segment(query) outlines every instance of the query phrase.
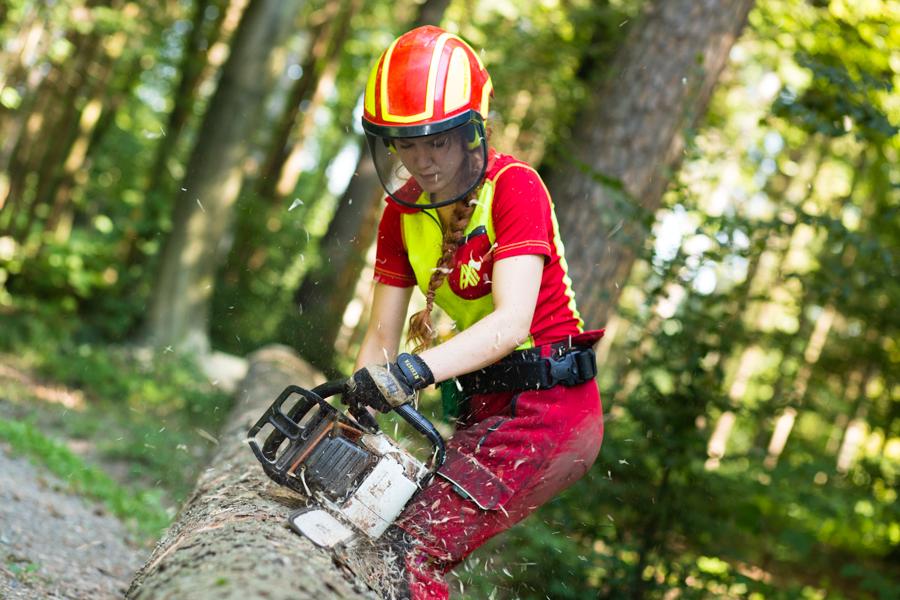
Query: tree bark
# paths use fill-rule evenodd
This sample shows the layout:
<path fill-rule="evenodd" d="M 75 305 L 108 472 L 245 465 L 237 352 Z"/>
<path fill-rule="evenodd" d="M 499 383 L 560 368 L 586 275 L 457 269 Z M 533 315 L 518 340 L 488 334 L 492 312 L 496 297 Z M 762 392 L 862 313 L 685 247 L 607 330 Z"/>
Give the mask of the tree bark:
<path fill-rule="evenodd" d="M 376 598 L 364 585 L 351 579 L 332 560 L 329 554 L 293 532 L 285 524 L 290 510 L 302 504 L 292 493 L 269 481 L 246 443 L 247 431 L 283 388 L 292 383 L 310 388 L 322 378 L 286 347 L 269 346 L 251 355 L 248 374 L 240 386 L 235 408 L 219 439 L 218 451 L 177 518 L 134 579 L 125 598 L 143 600 L 160 598 L 227 599 L 267 598 L 272 600 Z"/>
<path fill-rule="evenodd" d="M 556 150 L 559 161 L 545 176 L 554 199 L 562 235 L 569 250 L 567 257 L 581 315 L 590 326 L 603 325 L 616 301 L 654 214 L 659 207 L 670 173 L 678 166 L 684 147 L 684 132 L 704 114 L 711 92 L 742 29 L 754 0 L 654 0 L 641 21 L 636 24 L 610 66 L 598 65 L 608 76 L 580 112 L 576 122 L 575 137 Z"/>
<path fill-rule="evenodd" d="M 243 176 L 243 164 L 249 150 L 247 139 L 257 122 L 268 87 L 270 54 L 294 19 L 300 3 L 275 0 L 252 0 L 245 10 L 232 45 L 232 50 L 201 126 L 173 212 L 173 228 L 164 246 L 161 265 L 144 330 L 144 341 L 156 346 L 171 346 L 190 351 L 208 351 L 208 315 L 216 268 L 227 249 L 222 242 L 230 230 L 232 208 L 240 189 Z"/>

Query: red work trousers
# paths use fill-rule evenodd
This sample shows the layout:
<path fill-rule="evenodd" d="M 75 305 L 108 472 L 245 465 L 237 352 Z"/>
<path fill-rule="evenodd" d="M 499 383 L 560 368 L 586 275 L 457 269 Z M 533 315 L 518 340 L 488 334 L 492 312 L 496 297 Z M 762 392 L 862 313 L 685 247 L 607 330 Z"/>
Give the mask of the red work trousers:
<path fill-rule="evenodd" d="M 488 539 L 509 528 L 584 475 L 598 456 L 603 434 L 602 410 L 596 382 L 589 381 L 573 387 L 559 385 L 547 390 L 477 395 L 471 399 L 469 416 L 447 442 L 447 460 L 434 480 L 414 498 L 401 515 L 397 524 L 413 538 L 413 548 L 406 557 L 407 581 L 412 599 L 447 599 L 450 592 L 443 576 Z"/>

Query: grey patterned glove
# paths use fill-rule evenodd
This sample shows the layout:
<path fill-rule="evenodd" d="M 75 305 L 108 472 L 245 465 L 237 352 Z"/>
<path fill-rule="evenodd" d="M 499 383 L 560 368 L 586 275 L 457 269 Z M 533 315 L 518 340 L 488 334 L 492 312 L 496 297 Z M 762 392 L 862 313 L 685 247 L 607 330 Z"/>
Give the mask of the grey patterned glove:
<path fill-rule="evenodd" d="M 399 355 L 397 361 L 389 364 L 365 367 L 356 371 L 346 384 L 345 390 L 341 400 L 355 410 L 367 406 L 382 412 L 387 412 L 414 399 L 416 391 L 434 383 L 434 377 L 429 367 L 419 356 L 404 353 Z"/>

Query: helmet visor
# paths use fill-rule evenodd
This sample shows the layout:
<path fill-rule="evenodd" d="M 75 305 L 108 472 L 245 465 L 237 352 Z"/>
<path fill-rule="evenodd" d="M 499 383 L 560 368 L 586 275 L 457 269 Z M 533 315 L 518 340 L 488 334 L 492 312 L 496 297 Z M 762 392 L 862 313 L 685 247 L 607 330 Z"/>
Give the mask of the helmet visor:
<path fill-rule="evenodd" d="M 432 208 L 448 205 L 468 195 L 483 179 L 487 163 L 487 147 L 483 124 L 480 119 L 474 118 L 456 127 L 436 134 L 411 137 L 389 137 L 367 132 L 368 143 L 375 167 L 385 191 L 400 204 L 420 208 Z"/>

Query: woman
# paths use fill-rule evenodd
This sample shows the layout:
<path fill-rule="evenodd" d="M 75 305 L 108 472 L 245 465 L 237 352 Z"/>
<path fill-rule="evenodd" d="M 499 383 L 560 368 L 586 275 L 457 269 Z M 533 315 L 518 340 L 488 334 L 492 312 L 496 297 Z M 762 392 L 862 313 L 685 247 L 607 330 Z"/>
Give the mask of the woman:
<path fill-rule="evenodd" d="M 343 399 L 360 420 L 370 420 L 367 407 L 384 412 L 414 399 L 417 391 L 437 382 L 459 402 L 458 429 L 447 442 L 447 461 L 432 482 L 417 495 L 399 518 L 393 539 L 401 543 L 406 577 L 404 595 L 414 598 L 447 598 L 449 590 L 442 576 L 493 535 L 506 530 L 585 474 L 599 453 L 603 428 L 592 346 L 603 332 L 585 332 L 577 312 L 550 198 L 536 171 L 524 163 L 488 148 L 484 123 L 492 90 L 491 81 L 477 54 L 461 38 L 427 25 L 404 34 L 389 46 L 370 73 L 365 93 L 363 125 L 375 165 L 388 196 L 378 233 L 374 296 L 370 324 Z M 424 292 L 427 306 L 410 319 L 408 337 L 415 345 L 413 352 L 397 355 L 413 285 Z M 454 320 L 459 333 L 436 346 L 430 315 L 436 303 Z"/>

